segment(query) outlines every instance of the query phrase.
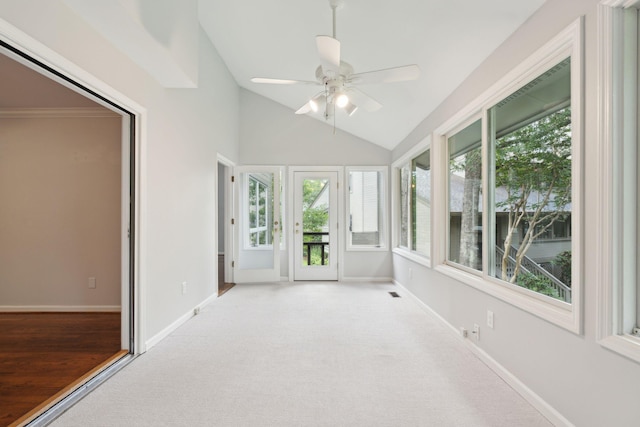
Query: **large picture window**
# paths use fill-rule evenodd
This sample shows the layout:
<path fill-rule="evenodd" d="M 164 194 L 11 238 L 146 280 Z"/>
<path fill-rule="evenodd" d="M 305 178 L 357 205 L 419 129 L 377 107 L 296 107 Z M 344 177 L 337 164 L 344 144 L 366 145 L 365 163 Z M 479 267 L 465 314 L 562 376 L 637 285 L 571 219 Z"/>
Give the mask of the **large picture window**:
<path fill-rule="evenodd" d="M 439 144 L 433 147 L 437 163 L 436 178 L 445 185 L 436 185 L 436 218 L 442 218 L 442 223 L 434 227 L 435 240 L 447 243 L 434 245 L 438 270 L 575 332 L 581 331 L 581 308 L 578 304 L 581 291 L 582 230 L 581 189 L 582 147 L 580 122 L 582 114 L 582 21 L 578 20 L 435 131 Z"/>
<path fill-rule="evenodd" d="M 572 180 L 571 86 L 570 59 L 568 58 L 555 65 L 520 89 L 510 94 L 489 110 L 489 155 L 492 160 L 490 187 L 492 203 L 491 226 L 494 239 L 488 249 L 493 259 L 489 266 L 490 274 L 499 279 L 566 302 L 571 302 L 571 286 L 572 248 L 570 235 Z"/>

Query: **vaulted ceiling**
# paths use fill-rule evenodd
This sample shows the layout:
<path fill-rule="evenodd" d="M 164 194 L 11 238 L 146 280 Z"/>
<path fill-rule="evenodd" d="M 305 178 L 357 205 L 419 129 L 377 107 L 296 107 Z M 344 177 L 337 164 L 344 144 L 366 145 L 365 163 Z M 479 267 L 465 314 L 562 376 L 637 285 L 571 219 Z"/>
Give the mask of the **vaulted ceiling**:
<path fill-rule="evenodd" d="M 342 59 L 352 65 L 356 73 L 416 63 L 422 71 L 417 81 L 363 85 L 359 88 L 383 105 L 383 109 L 370 113 L 360 110 L 350 117 L 340 110 L 335 117 L 335 125 L 342 130 L 389 149 L 394 148 L 431 112 L 493 51 L 543 4 L 544 0 L 344 0 L 337 11 L 337 38 L 341 43 Z M 315 85 L 271 85 L 251 83 L 252 76 L 315 81 L 315 69 L 320 64 L 315 39 L 315 35 L 332 35 L 332 12 L 329 0 L 198 0 L 200 22 L 240 86 L 291 108 L 292 114 L 319 90 Z M 313 117 L 325 121 L 320 111 Z"/>
<path fill-rule="evenodd" d="M 341 57 L 358 73 L 417 63 L 421 71 L 418 80 L 380 84 L 361 84 L 358 88 L 383 105 L 378 111 L 368 112 L 361 108 L 352 117 L 339 110 L 328 124 L 388 149 L 393 149 L 453 91 L 486 58 L 543 4 L 544 0 L 319 0 L 193 0 L 184 3 L 160 2 L 153 0 L 110 1 L 94 0 L 63 0 L 107 39 L 137 62 L 166 87 L 197 87 L 197 28 L 198 20 L 240 87 L 266 97 L 291 109 L 292 121 L 300 118 L 293 113 L 320 90 L 315 85 L 272 85 L 251 83 L 252 76 L 314 81 L 316 67 L 320 64 L 315 35 L 332 35 L 332 2 L 338 1 L 336 38 L 341 42 Z M 30 79 L 23 87 L 34 89 L 39 99 L 54 99 L 72 106 L 82 106 L 87 100 L 67 89 L 48 85 L 31 71 L 24 76 Z M 0 63 L 5 77 L 1 83 L 0 108 L 27 106 L 34 103 L 7 75 L 18 66 L 5 60 Z M 177 45 L 173 38 L 177 28 L 184 32 Z M 320 112 L 311 115 L 317 120 L 326 121 Z M 19 96 L 25 97 L 19 101 L 11 101 Z M 124 37 L 121 28 L 129 29 Z M 51 97 L 43 96 L 52 91 Z"/>

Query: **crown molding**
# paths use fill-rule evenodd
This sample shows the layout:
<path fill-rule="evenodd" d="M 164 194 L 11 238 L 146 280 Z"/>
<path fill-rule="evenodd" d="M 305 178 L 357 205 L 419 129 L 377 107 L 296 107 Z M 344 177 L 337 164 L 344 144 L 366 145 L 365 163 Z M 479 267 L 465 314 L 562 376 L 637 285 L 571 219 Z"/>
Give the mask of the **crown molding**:
<path fill-rule="evenodd" d="M 119 117 L 120 115 L 114 112 L 104 108 L 0 108 L 0 118 L 45 118 L 94 117 Z"/>

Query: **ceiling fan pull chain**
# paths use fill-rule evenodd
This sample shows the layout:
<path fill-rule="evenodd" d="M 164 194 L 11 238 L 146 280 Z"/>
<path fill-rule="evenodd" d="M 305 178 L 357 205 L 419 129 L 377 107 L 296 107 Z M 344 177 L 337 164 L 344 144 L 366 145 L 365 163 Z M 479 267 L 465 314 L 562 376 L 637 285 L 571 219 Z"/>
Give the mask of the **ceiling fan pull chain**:
<path fill-rule="evenodd" d="M 333 134 L 335 137 L 336 133 L 336 115 L 334 112 L 333 117 Z"/>

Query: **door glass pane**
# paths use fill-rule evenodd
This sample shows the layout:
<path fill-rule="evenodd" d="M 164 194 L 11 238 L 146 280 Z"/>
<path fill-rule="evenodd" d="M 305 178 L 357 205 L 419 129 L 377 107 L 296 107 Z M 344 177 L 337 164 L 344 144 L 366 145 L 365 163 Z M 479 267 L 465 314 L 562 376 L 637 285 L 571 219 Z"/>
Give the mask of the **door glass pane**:
<path fill-rule="evenodd" d="M 272 223 L 271 219 L 273 214 L 273 174 L 267 173 L 247 173 L 248 181 L 248 198 L 247 202 L 248 214 L 248 233 L 250 246 L 255 247 L 267 245 L 271 245 L 272 235 Z"/>
<path fill-rule="evenodd" d="M 302 228 L 303 232 L 302 259 L 302 265 L 309 266 L 316 266 L 329 265 L 329 190 L 328 179 L 304 179 L 302 191 Z"/>
<path fill-rule="evenodd" d="M 241 201 L 242 218 L 240 230 L 242 244 L 240 248 L 238 261 L 240 269 L 269 269 L 274 267 L 274 247 L 272 243 L 274 231 L 274 174 L 269 172 L 247 172 L 240 174 L 240 180 L 243 190 Z"/>
<path fill-rule="evenodd" d="M 482 170 L 481 147 L 481 121 L 478 120 L 459 132 L 448 138 L 449 166 L 449 260 L 462 265 L 478 270 L 482 270 L 482 213 L 481 174 Z"/>

